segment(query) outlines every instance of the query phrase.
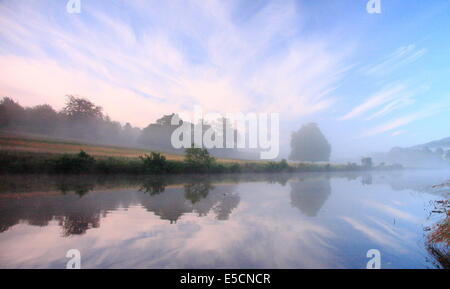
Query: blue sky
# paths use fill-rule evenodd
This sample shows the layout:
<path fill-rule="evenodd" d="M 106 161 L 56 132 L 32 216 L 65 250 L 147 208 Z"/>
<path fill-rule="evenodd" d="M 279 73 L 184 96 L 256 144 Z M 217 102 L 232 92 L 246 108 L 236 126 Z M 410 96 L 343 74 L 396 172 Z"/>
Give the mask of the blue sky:
<path fill-rule="evenodd" d="M 12 97 L 24 105 L 50 104 L 57 108 L 63 107 L 66 93 L 84 96 L 103 106 L 111 118 L 143 127 L 163 114 L 174 112 L 187 113 L 197 104 L 209 112 L 280 112 L 282 147 L 287 151 L 291 131 L 310 121 L 317 122 L 333 146 L 333 158 L 337 160 L 351 156 L 358 157 L 374 151 L 386 151 L 395 146 L 408 146 L 450 136 L 450 16 L 450 1 L 396 0 L 381 0 L 382 14 L 367 14 L 366 0 L 250 1 L 107 1 L 81 0 L 81 14 L 68 14 L 65 1 L 0 1 L 0 95 Z"/>

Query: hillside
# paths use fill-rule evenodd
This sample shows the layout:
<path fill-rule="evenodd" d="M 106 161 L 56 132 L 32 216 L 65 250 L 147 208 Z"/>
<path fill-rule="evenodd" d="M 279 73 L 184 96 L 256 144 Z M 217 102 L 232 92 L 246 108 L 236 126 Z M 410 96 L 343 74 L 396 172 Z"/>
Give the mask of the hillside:
<path fill-rule="evenodd" d="M 402 148 L 396 147 L 391 150 L 388 155 L 388 161 L 394 163 L 398 163 L 407 167 L 420 168 L 450 168 L 450 138 L 444 138 L 444 139 L 433 141 L 427 143 L 406 148 Z"/>
<path fill-rule="evenodd" d="M 439 140 L 433 141 L 423 144 L 414 146 L 414 147 L 411 148 L 423 148 L 427 147 L 431 149 L 434 149 L 441 148 L 445 150 L 448 149 L 450 149 L 450 137 L 449 137 Z"/>

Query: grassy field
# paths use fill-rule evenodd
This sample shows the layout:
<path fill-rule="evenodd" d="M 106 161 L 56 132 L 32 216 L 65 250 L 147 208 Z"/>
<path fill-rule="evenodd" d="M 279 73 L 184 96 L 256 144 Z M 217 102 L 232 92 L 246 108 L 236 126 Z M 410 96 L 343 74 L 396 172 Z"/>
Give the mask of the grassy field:
<path fill-rule="evenodd" d="M 138 149 L 112 146 L 105 146 L 73 142 L 64 140 L 50 139 L 39 136 L 29 135 L 19 135 L 7 133 L 0 133 L 0 150 L 7 151 L 16 151 L 53 154 L 62 154 L 67 153 L 71 154 L 80 152 L 81 149 L 90 155 L 98 157 L 115 157 L 136 158 L 145 154 L 149 154 L 151 150 Z M 161 152 L 161 154 L 165 156 L 167 160 L 181 161 L 185 158 L 183 154 L 178 154 Z M 232 159 L 226 159 L 218 158 L 218 162 L 249 162 L 247 161 Z"/>
<path fill-rule="evenodd" d="M 377 170 L 400 169 L 396 166 L 384 166 L 369 168 L 354 164 L 305 163 L 288 163 L 284 160 L 278 162 L 270 161 L 253 161 L 229 159 L 221 159 L 211 160 L 197 159 L 193 162 L 181 154 L 177 154 L 161 152 L 165 159 L 157 154 L 142 158 L 139 158 L 147 154 L 151 154 L 150 150 L 137 149 L 120 147 L 86 144 L 64 140 L 49 139 L 38 136 L 19 135 L 0 133 L 0 173 L 17 173 L 22 174 L 26 173 L 79 174 L 188 174 L 209 173 L 214 174 L 237 173 L 268 173 L 291 172 L 311 172 Z"/>
<path fill-rule="evenodd" d="M 290 165 L 285 161 L 280 162 L 258 161 L 250 161 L 230 159 L 218 159 L 209 161 L 205 159 L 186 160 L 183 154 L 160 153 L 167 159 L 159 160 L 152 157 L 139 158 L 147 154 L 151 154 L 150 150 L 86 144 L 64 140 L 49 139 L 38 136 L 6 134 L 0 134 L 0 173 L 17 173 L 21 174 L 28 173 L 77 174 L 191 174 L 206 173 L 210 174 L 241 173 L 266 173 L 296 171 L 321 171 L 340 168 L 334 168 L 327 164 L 304 164 Z"/>

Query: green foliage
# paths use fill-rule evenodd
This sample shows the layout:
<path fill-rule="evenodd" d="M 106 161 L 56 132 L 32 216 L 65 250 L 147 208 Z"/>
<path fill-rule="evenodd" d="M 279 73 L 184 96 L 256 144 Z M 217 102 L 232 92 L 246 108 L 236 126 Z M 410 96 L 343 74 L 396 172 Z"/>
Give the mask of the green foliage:
<path fill-rule="evenodd" d="M 22 124 L 25 118 L 25 109 L 22 107 L 16 102 L 11 98 L 7 97 L 4 97 L 0 102 L 0 128 L 5 127 L 12 124 L 16 124 L 17 125 Z"/>
<path fill-rule="evenodd" d="M 282 161 L 278 162 L 269 162 L 265 165 L 264 170 L 266 172 L 281 172 L 290 170 L 290 168 L 286 160 L 284 158 Z"/>
<path fill-rule="evenodd" d="M 160 153 L 154 153 L 138 158 L 110 157 L 99 157 L 95 158 L 82 151 L 76 154 L 57 155 L 53 154 L 9 151 L 0 151 L 0 173 L 14 174 L 19 173 L 85 174 L 129 174 L 133 175 L 152 174 L 196 174 L 200 173 L 217 174 L 240 173 L 268 173 L 289 172 L 334 171 L 387 170 L 402 169 L 401 165 L 387 165 L 368 168 L 354 163 L 350 163 L 346 165 L 305 163 L 290 164 L 285 160 L 278 162 L 261 162 L 223 163 L 217 162 L 206 152 L 200 149 L 193 149 L 190 155 L 189 161 L 166 160 Z"/>
<path fill-rule="evenodd" d="M 103 111 L 102 107 L 84 97 L 67 95 L 66 105 L 60 110 L 56 110 L 47 104 L 38 105 L 33 107 L 24 107 L 9 97 L 0 98 L 0 129 L 15 133 L 26 134 L 30 133 L 53 138 L 55 137 L 72 141 L 82 142 L 86 141 L 90 144 L 99 144 L 113 146 L 140 148 L 144 147 L 162 151 L 182 153 L 182 149 L 174 148 L 171 143 L 172 133 L 183 124 L 190 127 L 191 131 L 190 139 L 194 138 L 192 130 L 195 126 L 201 126 L 201 130 L 205 132 L 210 130 L 214 131 L 214 138 L 221 136 L 224 144 L 231 142 L 236 143 L 238 135 L 237 131 L 232 128 L 231 121 L 222 118 L 209 124 L 204 121 L 198 124 L 185 122 L 177 115 L 173 113 L 162 116 L 161 118 L 142 129 L 133 126 L 129 123 L 122 125 L 118 122 L 110 119 Z M 212 149 L 209 153 L 222 158 L 240 158 L 244 154 L 233 148 L 227 149 Z M 233 139 L 227 139 L 229 134 L 224 135 L 224 131 L 232 131 Z M 172 120 L 177 120 L 176 124 L 172 125 Z"/>
<path fill-rule="evenodd" d="M 240 173 L 242 170 L 242 168 L 240 164 L 238 163 L 234 163 L 229 166 L 229 171 L 232 173 Z"/>
<path fill-rule="evenodd" d="M 78 154 L 74 155 L 65 154 L 55 160 L 54 170 L 58 173 L 77 173 L 75 174 L 84 173 L 88 173 L 94 170 L 95 161 L 96 162 L 94 158 L 82 150 Z"/>
<path fill-rule="evenodd" d="M 43 173 L 47 173 L 49 169 L 53 167 L 52 165 L 53 157 L 45 154 L 36 154 L 23 152 L 11 151 L 0 151 L 0 173 L 33 173 L 38 172 Z"/>
<path fill-rule="evenodd" d="M 322 161 L 329 161 L 331 152 L 331 146 L 324 136 L 321 132 L 317 124 L 313 123 L 308 124 L 304 125 L 298 131 L 293 133 L 291 139 L 291 152 L 289 157 L 291 160 L 302 161 L 309 161 L 313 162 Z"/>
<path fill-rule="evenodd" d="M 79 120 L 87 119 L 91 118 L 96 119 L 103 119 L 102 107 L 96 105 L 87 99 L 73 96 L 68 94 L 67 99 L 67 103 L 63 110 L 64 114 L 66 114 L 70 119 Z"/>
<path fill-rule="evenodd" d="M 45 104 L 32 107 L 23 107 L 12 99 L 8 97 L 0 98 L 0 128 L 19 133 L 33 133 L 53 137 L 86 140 L 92 143 L 110 144 L 125 146 L 136 145 L 136 141 L 141 132 L 139 128 L 133 127 L 129 124 L 122 126 L 119 122 L 113 121 L 107 116 L 104 115 L 101 107 L 96 105 L 87 99 L 73 96 L 68 96 L 66 105 L 61 111 L 57 111 L 49 105 Z"/>
<path fill-rule="evenodd" d="M 96 160 L 96 172 L 102 174 L 141 174 L 144 170 L 144 165 L 140 159 L 132 158 L 119 158 L 109 157 L 107 158 L 100 158 Z"/>
<path fill-rule="evenodd" d="M 142 160 L 142 161 L 144 165 L 144 170 L 147 172 L 155 174 L 159 174 L 167 172 L 167 162 L 165 157 L 159 153 L 155 152 L 151 152 L 151 154 L 138 157 Z"/>
<path fill-rule="evenodd" d="M 187 148 L 185 151 L 185 162 L 188 167 L 194 170 L 198 170 L 200 172 L 205 172 L 209 170 L 215 163 L 215 158 L 210 156 L 208 150 L 204 148 L 197 148 L 193 146 L 191 148 Z"/>

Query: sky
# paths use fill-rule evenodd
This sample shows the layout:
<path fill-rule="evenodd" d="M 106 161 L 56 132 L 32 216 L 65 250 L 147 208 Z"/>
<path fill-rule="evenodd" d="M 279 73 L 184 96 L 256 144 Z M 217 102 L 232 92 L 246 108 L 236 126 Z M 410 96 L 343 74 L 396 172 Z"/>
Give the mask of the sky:
<path fill-rule="evenodd" d="M 316 122 L 332 145 L 332 160 L 363 156 L 372 152 L 388 151 L 395 146 L 406 147 L 450 136 L 450 0 L 381 0 L 381 14 L 369 14 L 366 9 L 367 0 L 239 1 L 214 1 L 210 0 L 186 1 L 158 1 L 80 0 L 81 13 L 68 13 L 65 1 L 16 1 L 0 0 L 0 97 L 9 96 L 27 107 L 47 103 L 58 109 L 63 108 L 67 94 L 84 96 L 100 106 L 114 120 L 143 128 L 164 114 L 192 112 L 197 104 L 206 112 L 270 112 L 280 113 L 280 124 L 282 155 L 288 154 L 290 133 L 308 122 Z"/>

